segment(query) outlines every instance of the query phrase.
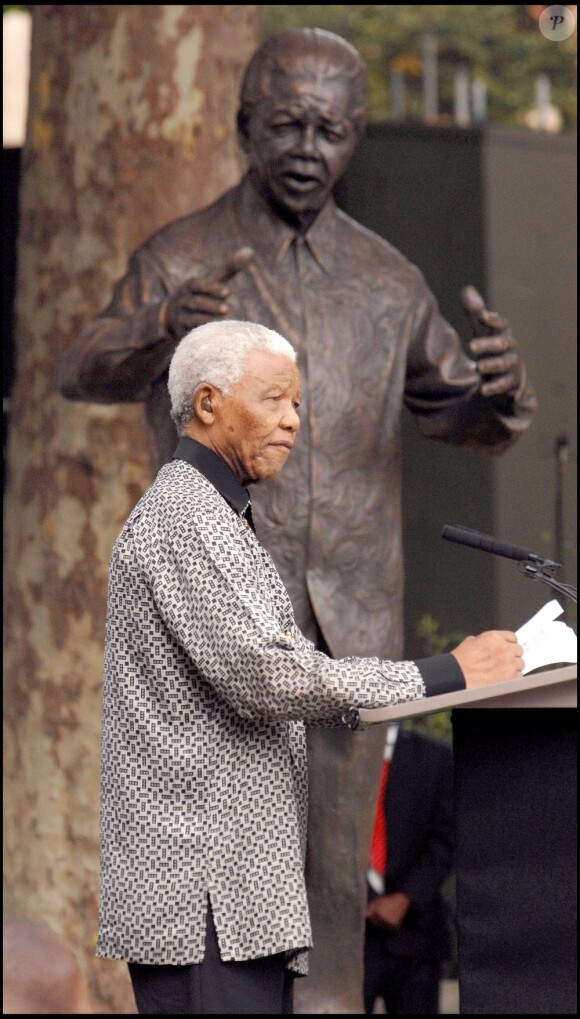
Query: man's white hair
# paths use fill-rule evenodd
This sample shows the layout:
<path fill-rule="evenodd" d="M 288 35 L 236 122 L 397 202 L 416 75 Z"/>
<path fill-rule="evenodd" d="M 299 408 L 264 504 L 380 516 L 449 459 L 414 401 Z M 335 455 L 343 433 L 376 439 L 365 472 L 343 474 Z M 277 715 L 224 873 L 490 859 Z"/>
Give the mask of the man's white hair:
<path fill-rule="evenodd" d="M 297 358 L 296 352 L 290 343 L 277 332 L 257 323 L 233 320 L 211 321 L 194 329 L 182 338 L 175 351 L 169 367 L 168 387 L 171 403 L 171 415 L 180 435 L 194 415 L 192 400 L 193 393 L 201 383 L 209 383 L 225 393 L 243 377 L 248 354 L 254 350 L 263 350 L 285 355 L 295 362 Z"/>

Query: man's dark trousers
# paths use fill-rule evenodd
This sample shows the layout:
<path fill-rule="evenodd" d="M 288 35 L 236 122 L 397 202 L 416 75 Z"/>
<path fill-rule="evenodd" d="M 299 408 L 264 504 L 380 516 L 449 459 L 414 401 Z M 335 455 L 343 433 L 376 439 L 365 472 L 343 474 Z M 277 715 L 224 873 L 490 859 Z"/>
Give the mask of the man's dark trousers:
<path fill-rule="evenodd" d="M 262 1014 L 293 1014 L 293 977 L 285 970 L 283 953 L 244 962 L 225 962 L 221 960 L 211 909 L 208 904 L 205 957 L 202 963 L 182 966 L 129 964 L 129 970 L 139 1014 L 215 1014 L 219 1015 Z"/>

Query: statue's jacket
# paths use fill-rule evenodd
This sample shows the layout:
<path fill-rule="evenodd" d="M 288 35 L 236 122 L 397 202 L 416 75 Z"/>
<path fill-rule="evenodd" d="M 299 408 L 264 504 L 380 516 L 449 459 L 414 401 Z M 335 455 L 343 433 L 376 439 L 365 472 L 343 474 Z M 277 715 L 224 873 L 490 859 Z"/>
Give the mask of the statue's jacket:
<path fill-rule="evenodd" d="M 403 405 L 412 411 L 424 436 L 496 455 L 509 447 L 530 422 L 536 409 L 535 393 L 524 377 L 516 395 L 483 399 L 476 365 L 464 354 L 459 337 L 443 317 L 420 271 L 383 239 L 350 219 L 330 199 L 305 235 L 298 235 L 273 213 L 246 178 L 210 206 L 166 225 L 136 251 L 107 308 L 85 329 L 64 360 L 62 390 L 70 398 L 114 401 L 145 400 L 157 467 L 171 458 L 177 437 L 168 411 L 167 368 L 175 344 L 163 330 L 167 298 L 187 277 L 222 271 L 234 252 L 244 245 L 254 249 L 254 262 L 230 281 L 229 318 L 256 321 L 279 331 L 297 348 L 302 380 L 301 426 L 293 453 L 280 477 L 257 490 L 253 507 L 258 535 L 273 557 L 291 597 L 299 627 L 307 630 L 313 614 L 334 656 L 352 653 L 399 657 L 402 651 L 401 449 L 400 427 Z"/>

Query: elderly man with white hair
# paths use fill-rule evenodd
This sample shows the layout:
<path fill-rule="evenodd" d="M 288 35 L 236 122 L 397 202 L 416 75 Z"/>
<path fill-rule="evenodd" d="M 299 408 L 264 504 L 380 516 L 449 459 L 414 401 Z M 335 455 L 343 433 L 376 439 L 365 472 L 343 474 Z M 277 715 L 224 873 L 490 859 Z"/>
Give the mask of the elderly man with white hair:
<path fill-rule="evenodd" d="M 180 436 L 173 460 L 163 467 L 126 522 L 111 554 L 107 621 L 102 758 L 102 838 L 99 955 L 128 962 L 139 1013 L 291 1014 L 293 976 L 305 973 L 311 934 L 304 876 L 307 782 L 305 725 L 340 725 L 351 707 L 378 707 L 468 686 L 478 686 L 521 676 L 521 650 L 512 632 L 492 632 L 469 638 L 451 653 L 412 663 L 357 657 L 334 660 L 315 648 L 297 628 L 289 597 L 272 560 L 254 534 L 248 486 L 276 477 L 288 459 L 299 427 L 300 379 L 294 348 L 275 331 L 253 323 L 227 320 L 205 324 L 183 337 L 172 359 L 168 382 L 173 416 Z"/>

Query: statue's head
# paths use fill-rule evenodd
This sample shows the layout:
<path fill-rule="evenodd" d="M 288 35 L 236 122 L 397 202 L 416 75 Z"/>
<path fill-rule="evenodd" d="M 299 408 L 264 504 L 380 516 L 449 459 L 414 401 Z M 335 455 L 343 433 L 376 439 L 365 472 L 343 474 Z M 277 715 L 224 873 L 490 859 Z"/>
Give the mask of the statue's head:
<path fill-rule="evenodd" d="M 357 50 L 338 35 L 319 29 L 287 29 L 271 36 L 262 44 L 250 61 L 243 80 L 238 120 L 240 143 L 248 159 L 250 178 L 277 213 L 291 221 L 302 222 L 312 220 L 324 205 L 336 181 L 342 176 L 363 133 L 365 120 L 365 66 Z"/>

